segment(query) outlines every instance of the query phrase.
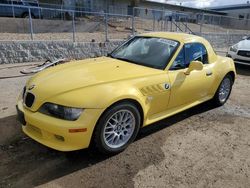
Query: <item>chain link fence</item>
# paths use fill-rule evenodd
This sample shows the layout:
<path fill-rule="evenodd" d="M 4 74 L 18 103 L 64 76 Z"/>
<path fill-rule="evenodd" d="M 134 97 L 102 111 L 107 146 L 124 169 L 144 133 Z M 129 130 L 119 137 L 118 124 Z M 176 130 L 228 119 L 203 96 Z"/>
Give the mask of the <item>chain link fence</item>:
<path fill-rule="evenodd" d="M 0 20 L 0 40 L 68 40 L 90 42 L 104 41 L 128 38 L 132 33 L 132 16 L 120 14 L 108 13 L 104 13 L 103 11 L 97 12 L 84 11 L 65 9 L 38 7 L 19 5 L 14 5 L 0 4 L 0 11 L 5 8 L 9 8 L 10 15 L 2 13 Z M 14 16 L 12 16 L 12 9 L 15 8 Z"/>
<path fill-rule="evenodd" d="M 217 15 L 199 13 L 183 12 L 179 12 L 167 10 L 150 9 L 146 8 L 136 7 L 131 11 L 131 15 L 127 15 L 125 11 L 122 12 L 114 7 L 109 7 L 109 13 L 106 13 L 98 7 L 94 8 L 101 11 L 90 11 L 85 8 L 66 9 L 62 5 L 54 6 L 47 4 L 42 7 L 39 5 L 30 6 L 17 4 L 0 4 L 0 40 L 5 40 L 9 41 L 16 40 L 62 40 L 78 42 L 96 42 L 125 39 L 137 33 L 141 33 L 153 31 L 166 31 L 183 32 L 197 34 L 207 33 L 246 34 L 250 34 L 250 20 Z M 120 12 L 123 14 L 116 14 Z"/>
<path fill-rule="evenodd" d="M 250 26 L 250 19 L 243 19 L 219 15 L 208 14 L 187 12 L 181 12 L 165 10 L 151 9 L 146 8 L 136 7 L 133 12 L 134 22 L 134 31 L 139 33 L 149 31 L 166 31 L 185 32 L 198 34 L 205 33 L 244 33 L 249 34 Z"/>

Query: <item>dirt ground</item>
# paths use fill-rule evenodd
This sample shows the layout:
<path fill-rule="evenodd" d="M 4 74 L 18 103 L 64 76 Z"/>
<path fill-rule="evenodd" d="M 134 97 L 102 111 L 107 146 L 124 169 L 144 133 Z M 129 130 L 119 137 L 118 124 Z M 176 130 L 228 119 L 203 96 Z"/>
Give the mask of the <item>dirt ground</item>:
<path fill-rule="evenodd" d="M 90 149 L 67 153 L 59 152 L 45 147 L 28 138 L 22 134 L 20 124 L 16 122 L 15 107 L 15 101 L 28 76 L 20 76 L 19 71 L 24 68 L 23 63 L 19 65 L 0 65 L 0 72 L 0 139 L 0 187 L 31 187 L 35 186 L 46 187 L 158 187 L 233 187 L 250 187 L 250 88 L 250 67 L 237 66 L 238 75 L 230 99 L 223 107 L 213 108 L 208 102 L 142 129 L 136 141 L 129 146 L 124 152 L 114 156 L 104 156 Z M 3 143 L 4 137 L 8 131 L 14 135 L 7 142 Z"/>

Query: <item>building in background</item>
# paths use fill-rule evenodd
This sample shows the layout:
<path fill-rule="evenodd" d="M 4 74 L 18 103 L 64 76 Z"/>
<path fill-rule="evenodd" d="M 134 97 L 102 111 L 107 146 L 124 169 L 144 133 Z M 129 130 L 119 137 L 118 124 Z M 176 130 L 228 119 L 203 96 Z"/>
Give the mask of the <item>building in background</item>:
<path fill-rule="evenodd" d="M 249 2 L 246 4 L 240 4 L 224 6 L 212 7 L 208 9 L 216 11 L 220 12 L 223 12 L 227 14 L 227 16 L 234 17 L 241 19 L 250 19 L 250 6 Z"/>
<path fill-rule="evenodd" d="M 174 11 L 188 12 L 197 13 L 203 13 L 201 12 L 214 14 L 225 15 L 223 14 L 225 13 L 207 9 L 203 9 L 188 7 L 181 6 L 158 2 L 156 2 L 148 0 L 50 0 L 39 0 L 40 3 L 61 4 L 65 7 L 73 9 L 77 9 L 77 7 L 85 10 L 86 11 L 92 11 L 97 12 L 101 11 L 106 12 L 117 14 L 132 15 L 133 10 L 132 12 L 133 7 L 142 7 L 150 9 L 162 9 Z"/>
<path fill-rule="evenodd" d="M 245 4 L 240 4 L 224 6 L 212 7 L 208 9 L 215 11 L 224 13 L 229 17 L 233 17 L 231 18 L 222 18 L 221 23 L 222 24 L 227 26 L 231 28 L 238 28 L 250 30 L 250 6 L 249 1 Z"/>

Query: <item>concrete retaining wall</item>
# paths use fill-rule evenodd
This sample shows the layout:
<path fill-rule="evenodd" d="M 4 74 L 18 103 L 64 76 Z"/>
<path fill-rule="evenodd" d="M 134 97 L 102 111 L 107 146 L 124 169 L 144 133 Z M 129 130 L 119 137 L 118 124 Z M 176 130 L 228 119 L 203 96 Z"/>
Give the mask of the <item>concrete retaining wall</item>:
<path fill-rule="evenodd" d="M 80 42 L 74 43 L 70 41 L 31 41 L 19 42 L 0 42 L 0 64 L 9 63 L 33 62 L 38 61 L 43 61 L 49 58 L 51 59 L 58 58 L 62 58 L 81 59 L 90 57 L 94 57 L 104 55 L 111 51 L 117 46 L 123 42 L 121 41 L 114 41 L 106 43 L 88 43 Z M 209 41 L 210 41 L 214 48 L 226 48 L 231 45 L 236 43 L 241 40 L 244 35 L 240 34 L 220 34 L 209 33 L 201 35 Z"/>
<path fill-rule="evenodd" d="M 91 57 L 95 57 L 107 54 L 117 46 L 123 42 L 117 41 L 106 43 L 77 43 L 62 41 L 29 41 L 25 42 L 0 42 L 0 64 L 13 63 L 32 62 L 39 61 L 43 61 L 49 58 L 51 59 L 60 58 L 81 59 Z"/>

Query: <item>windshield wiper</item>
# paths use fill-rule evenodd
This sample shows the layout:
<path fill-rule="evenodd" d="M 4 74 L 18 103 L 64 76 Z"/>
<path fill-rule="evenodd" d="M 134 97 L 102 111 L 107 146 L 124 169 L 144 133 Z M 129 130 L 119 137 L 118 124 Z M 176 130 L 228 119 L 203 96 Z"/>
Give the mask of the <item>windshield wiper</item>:
<path fill-rule="evenodd" d="M 106 55 L 109 57 L 123 61 L 124 61 L 135 64 L 142 66 L 146 66 L 147 67 L 159 69 L 159 67 L 154 65 L 149 65 L 140 63 L 126 58 L 112 56 L 111 54 Z"/>
<path fill-rule="evenodd" d="M 108 52 L 107 57 L 109 57 L 120 60 L 125 61 L 132 62 L 132 61 L 126 58 L 122 58 L 113 56 L 110 52 L 109 54 Z M 134 61 L 133 63 L 135 63 Z"/>
<path fill-rule="evenodd" d="M 107 57 L 115 58 L 112 56 L 112 53 L 107 53 Z"/>
<path fill-rule="evenodd" d="M 119 60 L 125 61 L 136 64 L 141 65 L 141 64 L 132 60 L 126 58 L 116 57 L 112 57 Z"/>
<path fill-rule="evenodd" d="M 125 61 L 132 62 L 132 61 L 126 58 L 122 58 L 113 56 L 112 53 L 108 53 L 107 56 L 108 57 L 109 57 L 120 60 Z M 135 63 L 134 61 L 133 63 Z"/>

